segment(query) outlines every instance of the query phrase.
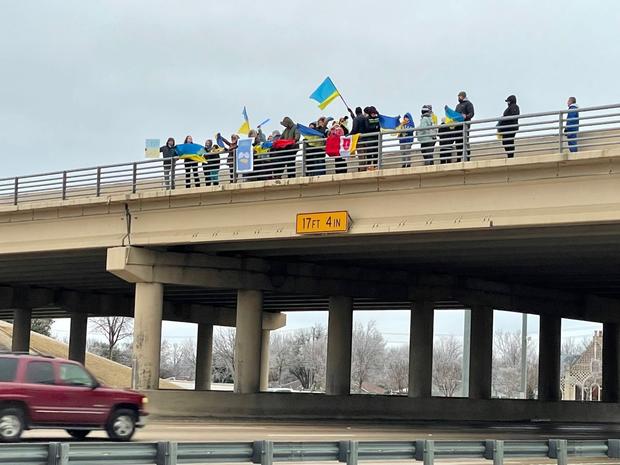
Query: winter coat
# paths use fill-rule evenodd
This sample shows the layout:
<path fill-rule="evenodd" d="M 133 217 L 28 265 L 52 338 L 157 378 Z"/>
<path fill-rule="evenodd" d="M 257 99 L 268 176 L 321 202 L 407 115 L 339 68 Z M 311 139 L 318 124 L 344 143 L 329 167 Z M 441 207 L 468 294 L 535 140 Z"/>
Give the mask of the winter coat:
<path fill-rule="evenodd" d="M 432 115 L 424 115 L 421 119 L 419 128 L 417 132 L 418 141 L 421 143 L 428 143 L 436 141 L 437 129 L 435 128 L 431 128 L 433 125 Z M 430 129 L 424 129 L 428 127 Z"/>
<path fill-rule="evenodd" d="M 169 148 L 167 144 L 161 147 L 160 148 L 160 153 L 162 153 L 163 158 L 172 158 L 177 156 L 176 148 L 174 147 L 170 147 Z"/>
<path fill-rule="evenodd" d="M 516 98 L 508 102 L 509 104 L 503 114 L 502 118 L 497 122 L 498 133 L 516 133 L 519 129 L 517 116 L 520 115 L 520 111 L 519 107 L 516 102 Z"/>
<path fill-rule="evenodd" d="M 353 120 L 352 124 L 352 128 L 350 134 L 362 134 L 368 132 L 367 128 L 368 124 L 368 120 L 366 116 L 362 115 L 357 115 Z"/>
<path fill-rule="evenodd" d="M 406 131 L 398 134 L 399 138 L 399 144 L 412 144 L 414 140 L 414 131 L 415 125 L 412 117 L 410 113 L 406 113 L 404 117 L 408 118 L 409 123 L 399 125 L 397 129 Z"/>
<path fill-rule="evenodd" d="M 569 107 L 569 111 L 567 115 L 566 122 L 566 132 L 575 132 L 579 130 L 579 117 L 578 106 L 575 104 L 571 104 Z"/>
<path fill-rule="evenodd" d="M 294 140 L 298 143 L 301 137 L 301 133 L 291 118 L 285 117 L 282 122 L 285 127 L 281 135 L 281 139 Z"/>
<path fill-rule="evenodd" d="M 455 109 L 455 111 L 464 115 L 464 120 L 467 121 L 473 119 L 474 115 L 474 107 L 472 103 L 467 99 L 465 99 L 457 105 Z"/>

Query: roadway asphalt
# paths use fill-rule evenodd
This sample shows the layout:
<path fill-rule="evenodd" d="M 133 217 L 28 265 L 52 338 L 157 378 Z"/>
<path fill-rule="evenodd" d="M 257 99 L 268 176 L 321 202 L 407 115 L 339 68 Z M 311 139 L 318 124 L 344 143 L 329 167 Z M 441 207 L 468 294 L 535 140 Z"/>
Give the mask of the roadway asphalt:
<path fill-rule="evenodd" d="M 477 439 L 540 439 L 544 438 L 583 439 L 599 439 L 620 438 L 620 424 L 593 425 L 583 424 L 564 425 L 536 424 L 486 424 L 482 425 L 468 424 L 454 425 L 427 423 L 417 423 L 409 424 L 384 422 L 372 423 L 321 421 L 233 421 L 190 419 L 155 419 L 148 422 L 145 428 L 139 430 L 134 439 L 138 441 L 251 441 L 255 440 L 294 441 L 372 440 L 376 441 L 430 439 L 440 440 Z M 24 441 L 67 441 L 71 438 L 62 430 L 36 430 L 24 432 Z M 104 432 L 97 431 L 88 436 L 92 440 L 100 440 L 106 437 Z"/>

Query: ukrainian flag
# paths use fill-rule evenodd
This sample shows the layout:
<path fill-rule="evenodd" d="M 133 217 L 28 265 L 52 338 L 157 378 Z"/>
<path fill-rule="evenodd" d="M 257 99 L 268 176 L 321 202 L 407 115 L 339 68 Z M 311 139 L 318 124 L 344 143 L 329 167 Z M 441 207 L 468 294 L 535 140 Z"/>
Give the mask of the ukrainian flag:
<path fill-rule="evenodd" d="M 453 110 L 446 105 L 444 108 L 446 119 L 446 123 L 449 124 L 453 122 L 463 122 L 464 120 L 464 116 L 460 113 L 459 113 L 454 110 Z"/>
<path fill-rule="evenodd" d="M 250 132 L 250 128 L 249 119 L 247 113 L 246 107 L 244 106 L 242 114 L 244 119 L 243 123 L 237 132 L 242 135 L 246 135 Z"/>
<path fill-rule="evenodd" d="M 309 98 L 314 100 L 318 102 L 320 109 L 324 109 L 335 99 L 340 96 L 339 92 L 332 81 L 330 77 L 327 77 L 319 87 L 311 94 Z"/>

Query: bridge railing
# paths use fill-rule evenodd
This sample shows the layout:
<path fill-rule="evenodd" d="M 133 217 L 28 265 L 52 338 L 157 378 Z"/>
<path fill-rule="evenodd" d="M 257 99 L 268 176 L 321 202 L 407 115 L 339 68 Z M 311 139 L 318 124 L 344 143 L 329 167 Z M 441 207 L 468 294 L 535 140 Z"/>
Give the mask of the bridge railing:
<path fill-rule="evenodd" d="M 606 458 L 620 458 L 620 440 L 573 440 L 551 439 L 527 441 L 516 440 L 438 441 L 433 440 L 370 442 L 347 441 L 319 442 L 277 442 L 267 441 L 245 442 L 182 443 L 170 442 L 144 443 L 112 443 L 106 442 L 5 444 L 0 446 L 0 463 L 28 465 L 79 465 L 99 463 L 109 465 L 124 465 L 128 464 L 155 465 L 244 463 L 267 465 L 279 462 L 330 462 L 354 465 L 364 461 L 389 462 L 408 460 L 420 461 L 425 465 L 432 465 L 436 459 L 486 459 L 497 465 L 503 464 L 505 459 L 552 458 L 560 465 L 567 465 L 569 457 Z"/>
<path fill-rule="evenodd" d="M 118 193 L 133 193 L 156 189 L 184 189 L 202 186 L 289 178 L 440 164 L 466 163 L 470 161 L 531 156 L 570 151 L 576 152 L 620 145 L 620 104 L 579 109 L 579 119 L 577 127 L 568 110 L 520 115 L 517 122 L 510 119 L 497 118 L 404 130 L 394 130 L 362 135 L 354 153 L 327 157 L 325 150 L 326 139 L 307 139 L 289 148 L 253 154 L 253 171 L 244 173 L 237 171 L 233 150 L 207 155 L 205 163 L 176 159 L 157 159 L 0 179 L 0 206 L 40 200 L 98 197 Z"/>

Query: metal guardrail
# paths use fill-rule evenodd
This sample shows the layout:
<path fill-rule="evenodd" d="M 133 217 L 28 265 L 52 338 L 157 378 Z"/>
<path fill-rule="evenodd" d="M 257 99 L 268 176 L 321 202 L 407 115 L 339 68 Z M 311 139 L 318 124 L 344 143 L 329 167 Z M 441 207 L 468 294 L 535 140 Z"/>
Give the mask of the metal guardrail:
<path fill-rule="evenodd" d="M 186 443 L 167 442 L 147 443 L 111 443 L 107 442 L 10 444 L 0 445 L 0 463 L 15 465 L 167 465 L 190 464 L 243 463 L 270 465 L 276 462 L 337 462 L 355 465 L 362 461 L 383 461 L 415 460 L 427 465 L 433 465 L 435 458 L 470 459 L 484 459 L 492 461 L 494 465 L 503 465 L 504 459 L 525 458 L 556 458 L 558 465 L 566 465 L 569 457 L 597 457 L 620 458 L 620 439 L 598 440 L 573 440 L 551 439 L 528 441 L 497 440 L 475 441 L 436 441 L 432 440 L 373 442 L 344 441 L 336 442 L 278 442 L 266 441 L 244 442 Z"/>
<path fill-rule="evenodd" d="M 481 160 L 540 155 L 567 151 L 579 151 L 620 145 L 620 104 L 580 108 L 578 127 L 570 117 L 568 110 L 520 115 L 517 122 L 508 118 L 485 119 L 453 124 L 361 135 L 355 154 L 348 157 L 330 157 L 325 154 L 325 139 L 306 139 L 288 149 L 280 149 L 254 155 L 254 170 L 250 173 L 237 173 L 234 161 L 234 150 L 207 155 L 205 163 L 175 159 L 159 159 L 0 179 L 0 205 L 13 205 L 31 201 L 105 196 L 118 193 L 133 193 L 156 189 L 179 189 L 230 183 L 247 182 L 404 167 L 454 163 L 464 164 L 469 160 Z M 500 133 L 498 126 L 500 120 L 503 124 Z"/>

